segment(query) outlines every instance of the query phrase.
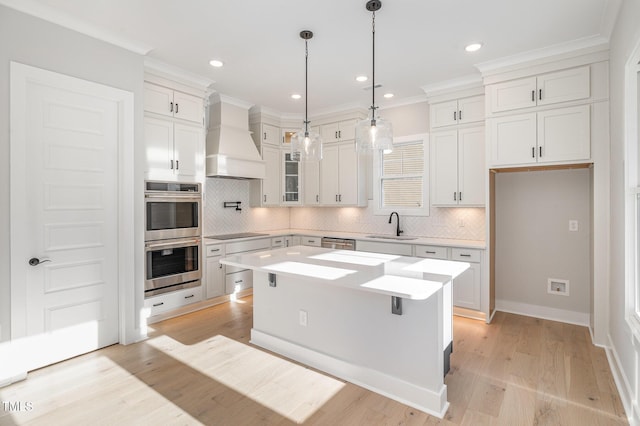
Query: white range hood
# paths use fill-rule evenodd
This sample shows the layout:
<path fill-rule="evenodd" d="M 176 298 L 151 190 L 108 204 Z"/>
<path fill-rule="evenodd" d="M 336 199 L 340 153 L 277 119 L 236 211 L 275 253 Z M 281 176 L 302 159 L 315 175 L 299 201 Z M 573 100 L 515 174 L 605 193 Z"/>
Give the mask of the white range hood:
<path fill-rule="evenodd" d="M 219 177 L 245 179 L 263 179 L 266 174 L 266 164 L 262 159 L 254 143 L 249 130 L 248 113 L 251 104 L 218 94 L 214 94 L 211 98 L 209 127 L 206 139 L 206 176 L 211 177 Z"/>

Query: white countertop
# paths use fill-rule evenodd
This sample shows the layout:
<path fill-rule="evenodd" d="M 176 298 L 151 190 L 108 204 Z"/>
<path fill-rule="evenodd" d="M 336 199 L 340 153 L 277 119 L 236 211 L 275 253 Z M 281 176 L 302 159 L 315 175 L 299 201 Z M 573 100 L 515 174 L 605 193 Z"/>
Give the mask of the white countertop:
<path fill-rule="evenodd" d="M 297 246 L 252 253 L 235 255 L 223 258 L 220 263 L 264 272 L 294 276 L 299 278 L 320 281 L 333 285 L 415 300 L 424 300 L 436 293 L 446 283 L 468 269 L 469 264 L 464 262 L 408 257 L 384 254 L 303 246 Z"/>
<path fill-rule="evenodd" d="M 282 230 L 260 231 L 255 231 L 266 235 L 239 239 L 225 240 L 219 240 L 211 238 L 204 238 L 205 243 L 219 243 L 248 240 L 269 237 L 274 237 L 290 235 L 301 235 L 319 237 L 329 237 L 351 239 L 366 241 L 374 241 L 386 243 L 390 243 L 416 245 L 427 245 L 453 247 L 481 249 L 486 249 L 486 242 L 481 240 L 468 240 L 440 238 L 418 237 L 414 239 L 404 239 L 398 240 L 391 238 L 373 238 L 368 235 L 372 234 L 332 231 L 326 231 L 299 229 L 280 229 Z"/>

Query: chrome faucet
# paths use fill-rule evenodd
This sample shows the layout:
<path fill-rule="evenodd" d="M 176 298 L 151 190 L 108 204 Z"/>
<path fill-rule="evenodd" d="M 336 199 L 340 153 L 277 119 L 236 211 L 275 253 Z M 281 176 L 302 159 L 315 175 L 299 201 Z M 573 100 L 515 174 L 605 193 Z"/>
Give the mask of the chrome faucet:
<path fill-rule="evenodd" d="M 392 219 L 393 215 L 395 215 L 397 219 L 396 236 L 400 236 L 401 232 L 402 233 L 404 232 L 400 229 L 399 222 L 399 214 L 395 211 L 390 214 L 388 223 L 392 223 Z"/>

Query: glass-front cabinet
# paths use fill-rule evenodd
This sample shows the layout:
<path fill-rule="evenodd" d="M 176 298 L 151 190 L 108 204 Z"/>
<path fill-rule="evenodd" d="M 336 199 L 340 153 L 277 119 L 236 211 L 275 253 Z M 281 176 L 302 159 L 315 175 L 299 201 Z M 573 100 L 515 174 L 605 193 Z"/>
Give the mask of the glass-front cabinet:
<path fill-rule="evenodd" d="M 283 180 L 282 185 L 282 204 L 301 204 L 300 189 L 300 162 L 291 160 L 291 151 L 282 150 L 282 156 L 283 162 L 282 169 L 283 173 L 282 176 Z"/>

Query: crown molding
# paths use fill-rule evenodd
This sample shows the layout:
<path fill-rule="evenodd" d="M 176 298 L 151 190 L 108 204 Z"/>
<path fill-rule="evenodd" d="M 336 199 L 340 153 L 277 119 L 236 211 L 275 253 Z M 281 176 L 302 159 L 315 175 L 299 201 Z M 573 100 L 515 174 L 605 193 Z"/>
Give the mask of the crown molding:
<path fill-rule="evenodd" d="M 217 92 L 212 94 L 210 98 L 210 103 L 212 104 L 219 103 L 223 103 L 235 106 L 241 108 L 248 110 L 255 104 L 240 99 L 234 98 Z"/>
<path fill-rule="evenodd" d="M 385 101 L 385 105 L 377 105 L 380 111 L 389 109 L 411 105 L 419 103 L 423 103 L 428 101 L 427 95 L 415 95 L 417 96 L 403 98 L 393 101 Z"/>
<path fill-rule="evenodd" d="M 205 92 L 212 91 L 211 86 L 216 82 L 210 79 L 185 70 L 176 66 L 169 64 L 147 56 L 144 60 L 145 73 L 154 75 L 184 84 Z"/>
<path fill-rule="evenodd" d="M 494 60 L 480 63 L 474 66 L 481 72 L 483 77 L 490 75 L 507 71 L 511 71 L 531 66 L 589 54 L 605 51 L 609 49 L 609 42 L 607 38 L 598 35 L 583 38 L 542 48 L 524 52 Z"/>
<path fill-rule="evenodd" d="M 0 0 L 0 4 L 15 10 L 55 24 L 82 34 L 124 49 L 137 54 L 143 55 L 147 54 L 154 48 L 145 44 L 131 40 L 78 19 L 60 10 L 33 0 Z"/>
<path fill-rule="evenodd" d="M 422 89 L 425 93 L 428 100 L 436 96 L 452 92 L 471 89 L 482 89 L 482 93 L 484 90 L 482 76 L 479 74 L 473 74 L 465 76 L 422 86 Z"/>

